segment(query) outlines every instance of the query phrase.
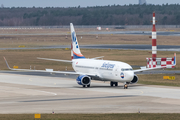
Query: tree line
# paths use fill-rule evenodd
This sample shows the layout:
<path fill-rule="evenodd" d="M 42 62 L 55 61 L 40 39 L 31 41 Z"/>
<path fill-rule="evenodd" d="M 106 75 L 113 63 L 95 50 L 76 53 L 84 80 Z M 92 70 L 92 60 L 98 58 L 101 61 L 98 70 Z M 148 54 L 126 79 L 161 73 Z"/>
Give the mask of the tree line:
<path fill-rule="evenodd" d="M 180 25 L 180 6 L 179 4 L 175 4 L 167 5 L 169 4 L 157 5 L 133 5 L 129 4 L 131 5 L 122 5 L 124 6 L 118 5 L 99 6 L 89 7 L 83 8 L 79 6 L 77 7 L 68 7 L 70 8 L 55 7 L 57 8 L 51 7 L 42 8 L 38 7 L 39 8 L 34 7 L 30 8 L 22 7 L 12 7 L 10 8 L 6 7 L 0 8 L 0 26 L 38 26 L 61 25 L 68 25 L 72 22 L 76 25 L 150 25 L 151 23 L 152 18 L 152 14 L 155 10 L 156 14 L 156 19 L 158 20 L 158 24 L 161 25 Z"/>

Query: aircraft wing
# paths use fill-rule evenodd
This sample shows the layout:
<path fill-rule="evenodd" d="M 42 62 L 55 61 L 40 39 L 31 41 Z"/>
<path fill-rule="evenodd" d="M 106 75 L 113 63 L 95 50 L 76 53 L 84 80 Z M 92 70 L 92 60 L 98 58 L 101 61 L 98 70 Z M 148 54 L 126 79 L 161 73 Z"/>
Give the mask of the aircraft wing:
<path fill-rule="evenodd" d="M 65 60 L 55 59 L 43 58 L 37 57 L 37 59 L 46 60 L 55 61 L 62 62 L 66 62 L 71 63 L 73 62 L 69 60 Z"/>
<path fill-rule="evenodd" d="M 136 72 L 141 72 L 151 70 L 160 69 L 164 69 L 166 67 L 157 67 L 155 68 L 147 68 L 143 69 L 133 70 L 136 74 Z"/>
<path fill-rule="evenodd" d="M 61 71 L 54 71 L 42 70 L 38 70 L 24 69 L 16 69 L 10 68 L 8 63 L 5 57 L 4 58 L 4 59 L 8 68 L 8 69 L 16 71 L 22 71 L 35 72 L 44 72 L 53 73 L 66 74 L 79 75 L 85 75 L 94 76 L 98 76 L 95 74 L 83 73 L 79 72 L 75 72 Z"/>

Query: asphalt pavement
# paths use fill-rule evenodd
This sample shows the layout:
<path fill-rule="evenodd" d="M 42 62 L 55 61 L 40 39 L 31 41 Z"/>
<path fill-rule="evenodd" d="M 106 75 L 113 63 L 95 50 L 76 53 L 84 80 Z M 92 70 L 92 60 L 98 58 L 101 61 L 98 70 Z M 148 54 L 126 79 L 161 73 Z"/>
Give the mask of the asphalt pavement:
<path fill-rule="evenodd" d="M 117 49 L 132 50 L 152 50 L 152 45 L 133 45 L 129 44 L 109 45 L 103 44 L 101 45 L 80 45 L 80 48 L 87 49 Z M 56 45 L 52 46 L 42 46 L 36 47 L 26 48 L 28 47 L 24 48 L 0 48 L 0 50 L 24 50 L 28 49 L 26 50 L 35 49 L 55 49 L 66 48 L 70 48 L 70 45 Z M 160 51 L 180 51 L 180 46 L 174 45 L 157 45 L 157 50 Z"/>
<path fill-rule="evenodd" d="M 108 113 L 138 113 L 139 111 L 142 113 L 180 113 L 180 98 L 179 94 L 180 92 L 180 87 L 163 86 L 153 85 L 141 85 L 143 84 L 130 85 L 128 89 L 123 89 L 123 84 L 119 84 L 119 86 L 115 87 L 110 86 L 109 82 L 92 81 L 90 88 L 83 88 L 82 86 L 78 85 L 75 79 L 64 77 L 53 77 L 53 75 L 43 76 L 5 73 L 1 72 L 0 75 L 1 76 L 0 83 L 0 114 L 25 114 L 32 113 L 30 114 L 39 113 L 47 113 L 51 114 L 52 112 L 57 113 L 74 113 L 78 114 L 89 113 L 93 113 L 97 114 L 99 113 L 103 114 Z"/>

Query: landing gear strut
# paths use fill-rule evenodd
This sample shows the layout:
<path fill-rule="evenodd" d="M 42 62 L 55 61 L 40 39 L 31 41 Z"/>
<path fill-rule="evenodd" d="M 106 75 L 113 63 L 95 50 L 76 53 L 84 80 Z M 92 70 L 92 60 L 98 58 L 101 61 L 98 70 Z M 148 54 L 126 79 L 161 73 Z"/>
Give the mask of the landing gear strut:
<path fill-rule="evenodd" d="M 110 82 L 110 86 L 113 87 L 114 83 L 112 82 Z"/>
<path fill-rule="evenodd" d="M 113 85 L 118 86 L 118 82 L 112 82 L 111 80 L 110 85 L 111 87 L 115 86 Z"/>

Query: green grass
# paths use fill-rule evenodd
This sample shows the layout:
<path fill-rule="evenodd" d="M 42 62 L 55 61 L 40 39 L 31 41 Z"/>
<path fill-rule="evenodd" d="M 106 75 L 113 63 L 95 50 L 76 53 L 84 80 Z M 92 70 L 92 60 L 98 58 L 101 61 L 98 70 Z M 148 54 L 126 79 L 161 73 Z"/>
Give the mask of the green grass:
<path fill-rule="evenodd" d="M 153 114 L 141 113 L 135 113 L 131 114 L 130 113 L 126 114 L 42 114 L 40 120 L 179 120 L 180 118 L 180 114 Z M 34 120 L 34 114 L 1 114 L 0 117 L 1 120 Z"/>
<path fill-rule="evenodd" d="M 138 75 L 139 79 L 138 83 L 142 84 L 153 85 L 158 85 L 169 86 L 173 86 L 180 87 L 180 74 L 149 74 L 147 75 Z M 165 80 L 164 81 L 163 76 L 175 76 L 175 80 Z"/>

